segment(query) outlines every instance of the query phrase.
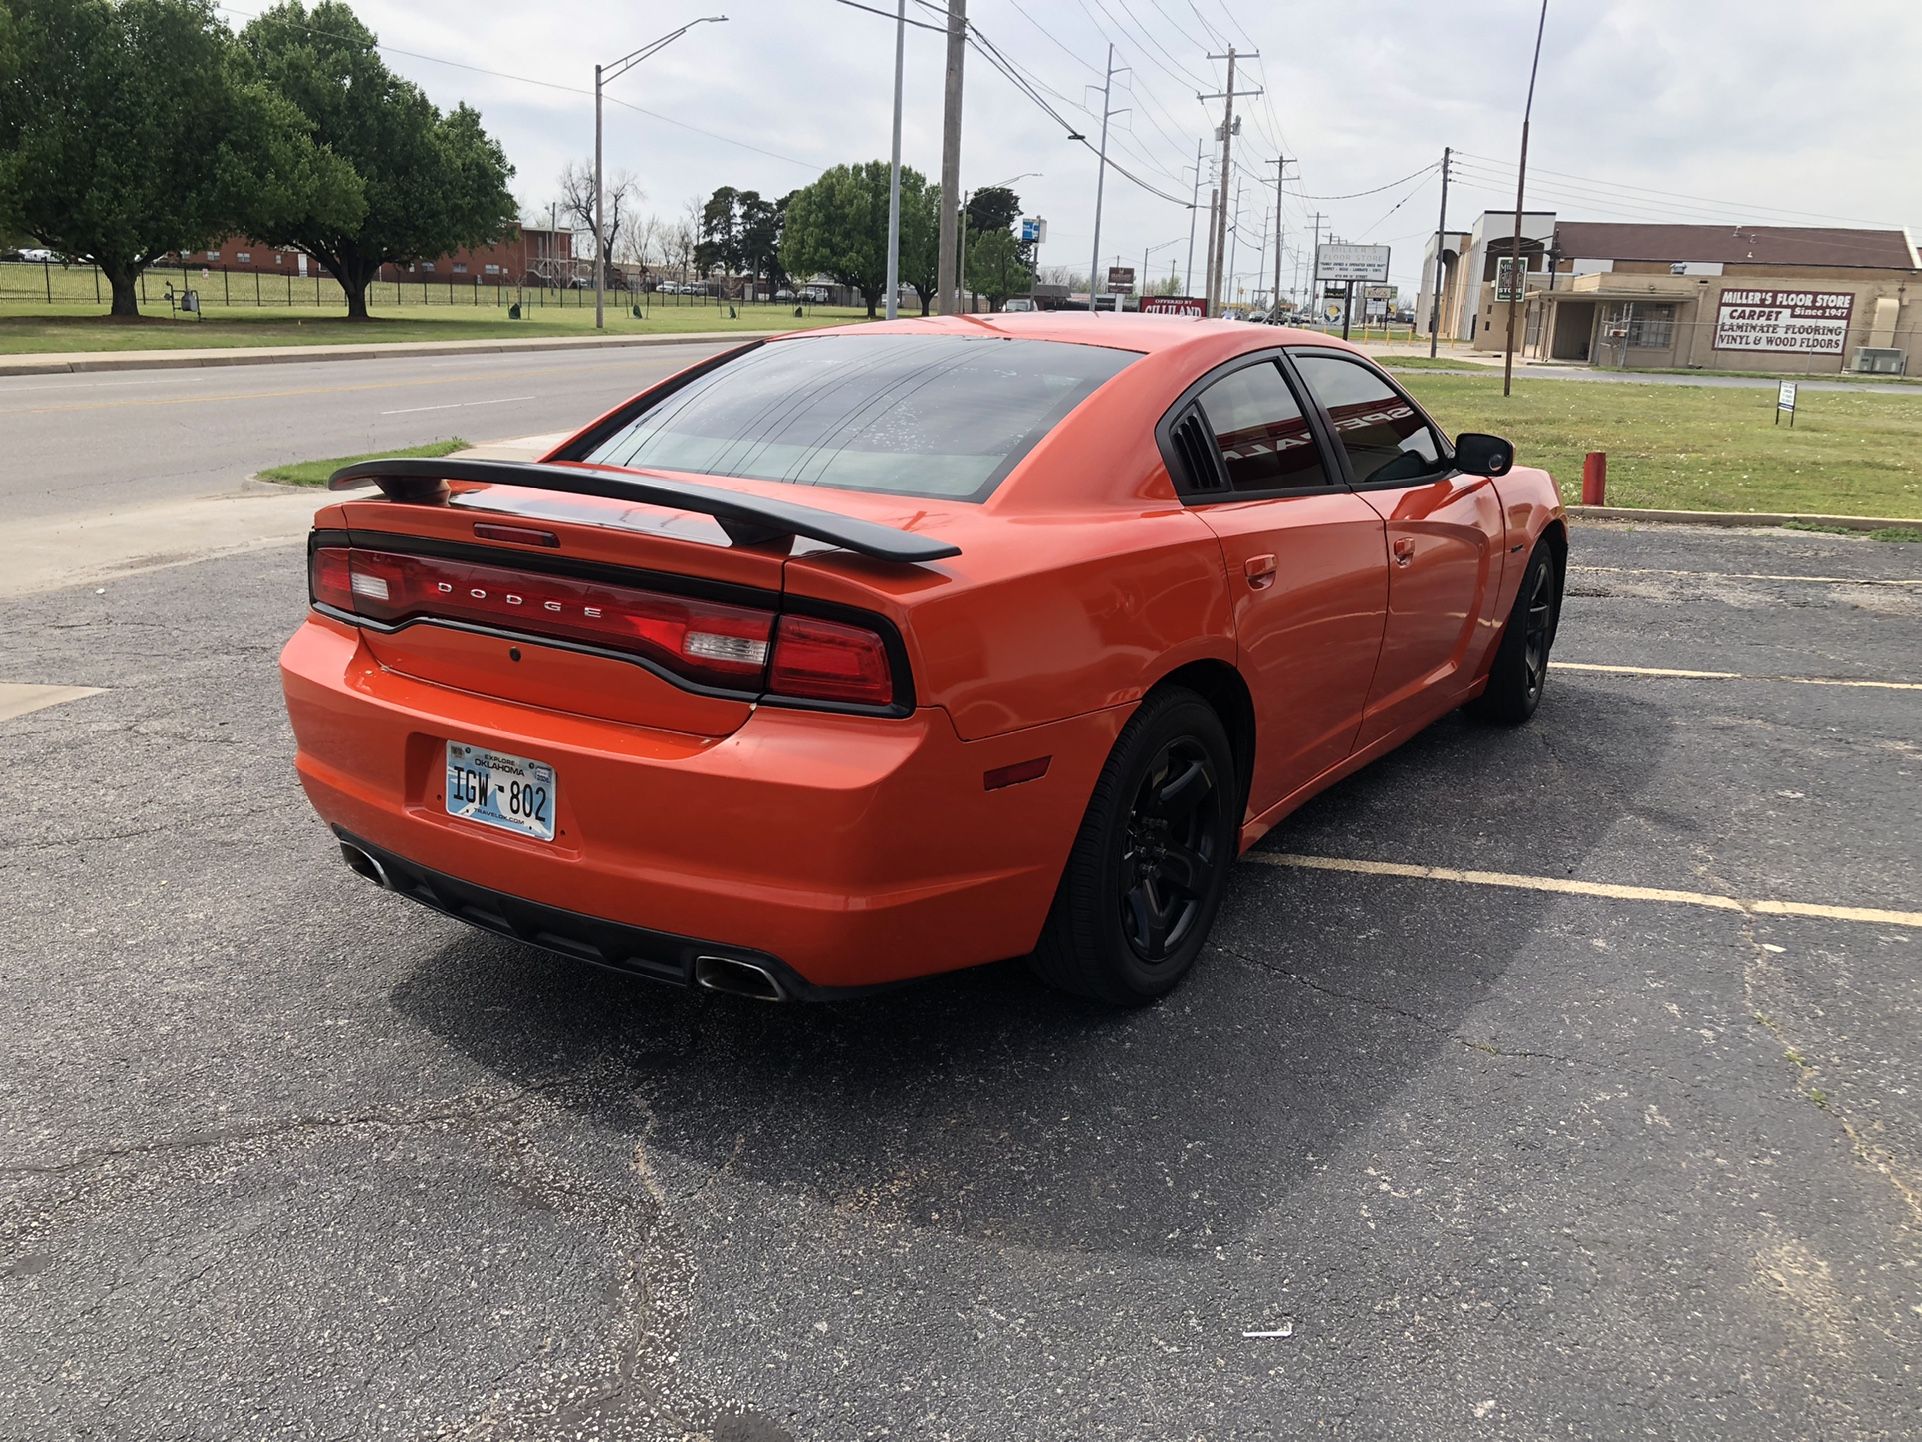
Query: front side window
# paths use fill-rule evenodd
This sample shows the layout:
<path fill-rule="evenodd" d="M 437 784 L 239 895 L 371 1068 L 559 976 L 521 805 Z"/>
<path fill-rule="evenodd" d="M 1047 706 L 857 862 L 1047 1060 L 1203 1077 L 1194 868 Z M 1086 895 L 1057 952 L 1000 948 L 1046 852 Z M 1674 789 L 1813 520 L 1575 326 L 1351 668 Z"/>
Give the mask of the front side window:
<path fill-rule="evenodd" d="M 1322 486 L 1329 483 L 1305 415 L 1275 362 L 1265 361 L 1230 373 L 1205 389 L 1198 398 L 1221 455 L 1232 491 L 1243 492 Z"/>
<path fill-rule="evenodd" d="M 603 464 L 962 500 L 982 500 L 1062 418 L 1138 356 L 1134 351 L 1048 341 L 962 336 L 853 334 L 778 340 L 740 354 L 656 400 L 611 434 L 566 459 Z"/>
<path fill-rule="evenodd" d="M 1370 367 L 1344 358 L 1324 355 L 1295 356 L 1297 369 L 1330 418 L 1357 484 L 1411 482 L 1432 476 L 1442 468 L 1440 443 L 1431 426 L 1411 401 Z"/>

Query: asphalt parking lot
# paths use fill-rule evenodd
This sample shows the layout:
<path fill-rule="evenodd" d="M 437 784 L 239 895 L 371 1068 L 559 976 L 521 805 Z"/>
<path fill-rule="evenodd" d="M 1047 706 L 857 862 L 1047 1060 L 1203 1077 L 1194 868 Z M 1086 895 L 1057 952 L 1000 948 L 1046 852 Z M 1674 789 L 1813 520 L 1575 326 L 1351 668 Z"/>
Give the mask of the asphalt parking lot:
<path fill-rule="evenodd" d="M 499 1438 L 1902 1438 L 1922 1433 L 1922 548 L 1816 534 L 1581 527 L 1552 684 L 1535 724 L 1510 733 L 1451 718 L 1286 822 L 1236 874 L 1214 947 L 1186 988 L 1157 1009 L 1120 1016 L 1048 996 L 1007 965 L 828 1008 L 780 1008 L 653 987 L 481 936 L 372 889 L 341 866 L 295 786 L 272 661 L 305 602 L 298 548 L 264 550 L 5 602 L 6 679 L 103 689 L 0 724 L 0 855 L 9 924 L 0 935 L 0 1438 Z"/>

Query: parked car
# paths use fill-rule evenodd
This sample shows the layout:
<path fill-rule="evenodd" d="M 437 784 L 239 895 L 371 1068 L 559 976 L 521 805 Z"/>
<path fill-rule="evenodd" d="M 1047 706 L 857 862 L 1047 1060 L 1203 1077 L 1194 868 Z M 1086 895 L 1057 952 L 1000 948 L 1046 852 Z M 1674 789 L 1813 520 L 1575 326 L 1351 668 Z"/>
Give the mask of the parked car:
<path fill-rule="evenodd" d="M 775 291 L 773 298 L 777 301 L 791 301 L 795 299 L 795 294 L 793 290 L 789 288 L 783 288 Z"/>
<path fill-rule="evenodd" d="M 1303 802 L 1463 704 L 1492 722 L 1525 722 L 1542 699 L 1561 598 L 1568 534 L 1554 482 L 1489 435 L 1445 436 L 1420 406 L 1357 349 L 1312 332 L 1081 313 L 934 318 L 905 333 L 851 325 L 747 346 L 658 383 L 532 463 L 390 458 L 345 466 L 330 482 L 343 495 L 317 513 L 308 553 L 311 610 L 280 657 L 301 782 L 354 871 L 471 925 L 632 973 L 769 999 L 818 997 L 1026 953 L 1047 982 L 1121 1005 L 1165 995 L 1202 953 L 1234 858 Z"/>
<path fill-rule="evenodd" d="M 799 298 L 804 301 L 818 304 L 827 302 L 830 297 L 826 289 L 810 286 L 802 288 L 799 292 Z"/>
<path fill-rule="evenodd" d="M 1017 314 L 1034 312 L 1036 308 L 1032 299 L 1025 297 L 1013 297 L 1004 301 L 1002 308 L 1003 312 Z"/>
<path fill-rule="evenodd" d="M 19 259 L 23 261 L 38 264 L 50 262 L 56 258 L 50 249 L 42 247 L 30 247 L 22 249 L 19 253 Z"/>

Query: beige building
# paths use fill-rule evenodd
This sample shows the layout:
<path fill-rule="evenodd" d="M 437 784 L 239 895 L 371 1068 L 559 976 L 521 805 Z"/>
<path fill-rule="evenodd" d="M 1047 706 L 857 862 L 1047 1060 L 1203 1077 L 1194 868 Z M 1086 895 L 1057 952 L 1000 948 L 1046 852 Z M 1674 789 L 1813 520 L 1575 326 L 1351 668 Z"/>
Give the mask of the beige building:
<path fill-rule="evenodd" d="M 1906 230 L 1842 228 L 1554 222 L 1530 214 L 1524 229 L 1523 262 L 1528 271 L 1518 330 L 1519 351 L 1528 358 L 1620 367 L 1768 371 L 1790 374 L 1922 370 L 1922 256 Z M 1513 229 L 1513 214 L 1490 213 L 1470 232 L 1446 236 L 1442 334 L 1468 340 L 1477 350 L 1500 350 L 1504 344 L 1507 304 L 1497 278 Z"/>

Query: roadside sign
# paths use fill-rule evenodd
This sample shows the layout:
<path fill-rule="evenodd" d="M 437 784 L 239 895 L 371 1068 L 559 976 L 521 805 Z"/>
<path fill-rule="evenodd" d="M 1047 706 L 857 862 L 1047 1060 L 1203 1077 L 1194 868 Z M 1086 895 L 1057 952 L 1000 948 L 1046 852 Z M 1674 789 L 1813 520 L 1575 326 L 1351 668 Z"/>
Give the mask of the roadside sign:
<path fill-rule="evenodd" d="M 1045 243 L 1047 234 L 1047 221 L 1041 217 L 1027 218 L 1020 219 L 1020 241 L 1025 244 L 1036 244 Z"/>
<path fill-rule="evenodd" d="M 1515 257 L 1498 257 L 1495 299 L 1499 302 L 1523 299 L 1522 292 L 1517 289 L 1515 281 L 1516 270 Z M 1522 272 L 1525 287 L 1525 268 Z"/>
<path fill-rule="evenodd" d="M 1387 283 L 1390 260 L 1390 247 L 1383 245 L 1335 244 L 1318 245 L 1316 252 L 1315 278 L 1321 280 Z"/>
<path fill-rule="evenodd" d="M 1110 266 L 1107 275 L 1106 290 L 1111 293 L 1132 294 L 1134 289 L 1136 275 L 1135 268 L 1128 266 Z"/>
<path fill-rule="evenodd" d="M 1205 313 L 1205 303 L 1201 298 L 1181 296 L 1144 296 L 1139 305 L 1142 314 L 1169 314 L 1202 317 Z"/>
<path fill-rule="evenodd" d="M 1794 426 L 1797 392 L 1797 382 L 1785 380 L 1779 383 L 1775 417 L 1775 424 L 1779 426 L 1782 413 L 1788 412 L 1791 430 Z"/>

